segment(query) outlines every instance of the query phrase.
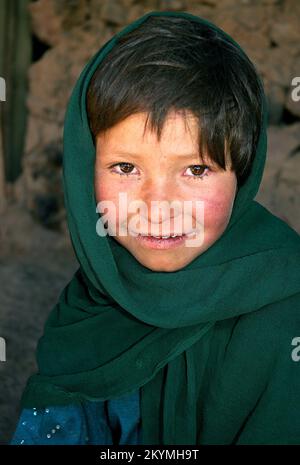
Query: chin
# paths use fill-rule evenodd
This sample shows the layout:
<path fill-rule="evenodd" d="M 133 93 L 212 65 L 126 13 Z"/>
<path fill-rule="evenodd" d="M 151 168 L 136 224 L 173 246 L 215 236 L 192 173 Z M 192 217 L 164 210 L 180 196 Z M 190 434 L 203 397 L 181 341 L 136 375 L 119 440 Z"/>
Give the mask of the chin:
<path fill-rule="evenodd" d="M 150 265 L 143 264 L 143 265 L 152 271 L 157 272 L 174 272 L 182 268 L 182 266 L 169 266 L 171 265 L 166 266 L 156 265 L 158 266 L 152 265 L 154 266 Z"/>
<path fill-rule="evenodd" d="M 154 260 L 142 260 L 137 257 L 135 257 L 143 266 L 153 271 L 158 272 L 172 272 L 177 271 L 183 268 L 188 263 L 171 263 L 167 261 L 163 261 L 158 259 Z"/>

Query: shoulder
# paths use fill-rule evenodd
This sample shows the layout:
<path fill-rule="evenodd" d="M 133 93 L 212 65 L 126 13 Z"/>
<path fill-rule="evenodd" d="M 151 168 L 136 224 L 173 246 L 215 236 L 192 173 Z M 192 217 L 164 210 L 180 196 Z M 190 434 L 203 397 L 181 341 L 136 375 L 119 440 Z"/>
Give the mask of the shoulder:
<path fill-rule="evenodd" d="M 216 396 L 226 401 L 227 409 L 248 401 L 254 406 L 263 397 L 271 409 L 275 405 L 287 406 L 290 399 L 294 398 L 299 404 L 300 388 L 300 293 L 263 307 L 256 311 L 252 312 L 219 322 L 216 329 L 218 333 L 216 336 L 213 353 L 209 369 L 213 386 L 210 390 L 215 393 L 212 401 L 216 402 Z M 283 398 L 283 392 L 288 393 L 287 397 Z"/>
<path fill-rule="evenodd" d="M 300 343 L 300 292 L 287 298 L 267 305 L 256 311 L 242 315 L 237 318 L 232 337 L 232 342 L 237 345 L 243 346 L 243 351 L 255 365 L 255 359 L 261 362 L 271 363 L 274 367 L 279 360 L 291 367 L 296 368 L 293 363 L 295 351 Z M 298 371 L 300 370 L 300 362 L 299 364 Z"/>
<path fill-rule="evenodd" d="M 253 201 L 252 207 L 255 211 L 256 227 L 261 233 L 261 235 L 272 239 L 278 246 L 282 246 L 294 248 L 299 250 L 300 246 L 300 235 L 294 228 L 281 218 L 277 216 L 266 207 L 257 201 Z"/>
<path fill-rule="evenodd" d="M 240 316 L 239 323 L 240 328 L 242 328 L 264 334 L 266 337 L 268 334 L 272 335 L 276 334 L 277 336 L 282 335 L 283 337 L 293 331 L 300 331 L 300 292 L 299 292 L 286 298 L 274 302 L 262 307 L 257 310 Z M 287 277 L 283 277 L 282 287 L 285 285 L 284 280 L 289 278 Z"/>

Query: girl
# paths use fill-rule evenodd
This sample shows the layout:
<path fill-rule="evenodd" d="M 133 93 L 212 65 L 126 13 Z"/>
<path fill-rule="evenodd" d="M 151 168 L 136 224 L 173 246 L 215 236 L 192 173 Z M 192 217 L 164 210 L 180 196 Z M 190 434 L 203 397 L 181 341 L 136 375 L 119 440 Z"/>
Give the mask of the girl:
<path fill-rule="evenodd" d="M 48 318 L 37 349 L 38 372 L 30 378 L 22 397 L 22 412 L 11 444 L 296 444 L 300 442 L 300 365 L 293 356 L 300 331 L 300 235 L 254 200 L 263 175 L 267 145 L 266 131 L 267 111 L 262 84 L 253 65 L 235 41 L 210 22 L 191 14 L 153 11 L 145 15 L 122 30 L 104 45 L 85 67 L 76 84 L 69 102 L 64 126 L 64 193 L 70 236 L 80 266 Z M 175 201 L 184 206 L 192 204 L 191 210 L 173 209 L 173 216 L 164 210 L 150 209 L 156 201 L 165 205 Z M 136 200 L 141 207 L 140 214 L 132 208 Z"/>

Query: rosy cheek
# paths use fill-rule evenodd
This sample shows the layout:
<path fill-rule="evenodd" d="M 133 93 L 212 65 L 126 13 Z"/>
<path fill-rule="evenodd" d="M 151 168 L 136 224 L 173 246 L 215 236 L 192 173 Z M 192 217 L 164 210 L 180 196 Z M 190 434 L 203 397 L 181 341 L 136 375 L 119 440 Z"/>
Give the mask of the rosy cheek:
<path fill-rule="evenodd" d="M 231 213 L 232 205 L 232 196 L 228 194 L 223 192 L 215 195 L 212 197 L 206 199 L 204 205 L 204 221 L 207 228 L 212 228 L 216 229 L 221 228 L 226 224 L 229 219 Z"/>
<path fill-rule="evenodd" d="M 120 205 L 119 202 L 122 201 L 119 197 L 119 193 L 126 191 L 122 182 L 113 182 L 111 178 L 108 180 L 103 176 L 101 179 L 100 175 L 95 181 L 95 194 L 98 205 L 100 201 L 101 202 L 109 202 L 110 204 L 104 207 L 103 214 L 105 215 L 105 219 L 108 220 L 110 227 L 109 225 L 110 234 L 118 234 L 119 229 L 120 225 L 126 224 L 127 218 L 127 210 Z M 127 192 L 127 197 L 129 202 L 130 200 Z M 115 232 L 115 226 L 117 229 Z M 110 209 L 110 205 L 112 205 Z"/>
<path fill-rule="evenodd" d="M 102 200 L 113 200 L 113 198 L 115 194 L 115 189 L 113 189 L 111 184 L 108 182 L 102 177 L 98 176 L 95 180 L 95 193 L 97 201 L 98 202 Z"/>

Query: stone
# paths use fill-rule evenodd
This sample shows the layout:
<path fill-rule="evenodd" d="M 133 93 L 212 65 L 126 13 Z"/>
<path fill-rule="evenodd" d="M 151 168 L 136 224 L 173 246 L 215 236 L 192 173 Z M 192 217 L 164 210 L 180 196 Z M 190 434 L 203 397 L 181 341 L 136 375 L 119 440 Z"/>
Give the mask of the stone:
<path fill-rule="evenodd" d="M 268 80 L 272 81 L 272 82 L 285 87 L 290 87 L 292 70 L 293 70 L 293 63 L 294 59 L 288 49 L 283 47 L 269 49 L 265 56 L 264 63 L 260 63 L 260 70 Z"/>
<path fill-rule="evenodd" d="M 268 130 L 268 147 L 267 158 L 262 182 L 258 193 L 255 199 L 261 203 L 273 213 L 281 218 L 289 224 L 300 233 L 300 227 L 297 201 L 299 204 L 299 182 L 297 178 L 299 178 L 299 152 L 298 148 L 300 144 L 300 123 L 296 123 L 292 125 L 283 127 L 271 126 Z"/>
<path fill-rule="evenodd" d="M 31 19 L 31 23 L 33 32 L 39 39 L 41 41 L 49 45 L 53 46 L 58 43 L 63 31 L 62 26 L 62 22 L 63 18 L 58 14 L 56 13 L 53 1 L 43 0 L 38 1 L 29 3 L 28 7 Z"/>
<path fill-rule="evenodd" d="M 65 0 L 39 0 L 34 2 L 29 3 L 28 7 L 31 18 L 31 21 L 33 32 L 41 41 L 51 46 L 57 45 L 64 36 L 65 31 L 69 31 L 76 27 L 83 25 L 88 20 L 90 15 L 89 2 L 85 0 L 77 0 L 73 1 Z"/>
<path fill-rule="evenodd" d="M 276 43 L 290 48 L 291 52 L 293 48 L 299 51 L 300 47 L 300 36 L 299 15 L 299 11 L 297 15 L 297 13 L 293 7 L 292 11 L 285 15 L 280 15 L 277 21 L 276 21 L 271 24 L 270 35 L 271 40 Z"/>
<path fill-rule="evenodd" d="M 128 13 L 128 9 L 124 3 L 120 0 L 114 0 L 113 2 L 109 0 L 104 0 L 102 3 L 101 12 L 101 16 L 103 20 L 112 24 L 119 25 L 125 25 L 127 22 Z"/>
<path fill-rule="evenodd" d="M 161 0 L 160 3 L 160 8 L 163 10 L 175 11 L 179 11 L 185 9 L 186 7 L 186 1 L 182 0 Z"/>
<path fill-rule="evenodd" d="M 300 234 L 299 198 L 300 200 L 300 180 L 299 176 L 300 170 L 300 150 L 289 157 L 282 168 L 278 177 L 276 189 L 274 191 L 274 203 L 277 214 L 282 218 Z"/>

